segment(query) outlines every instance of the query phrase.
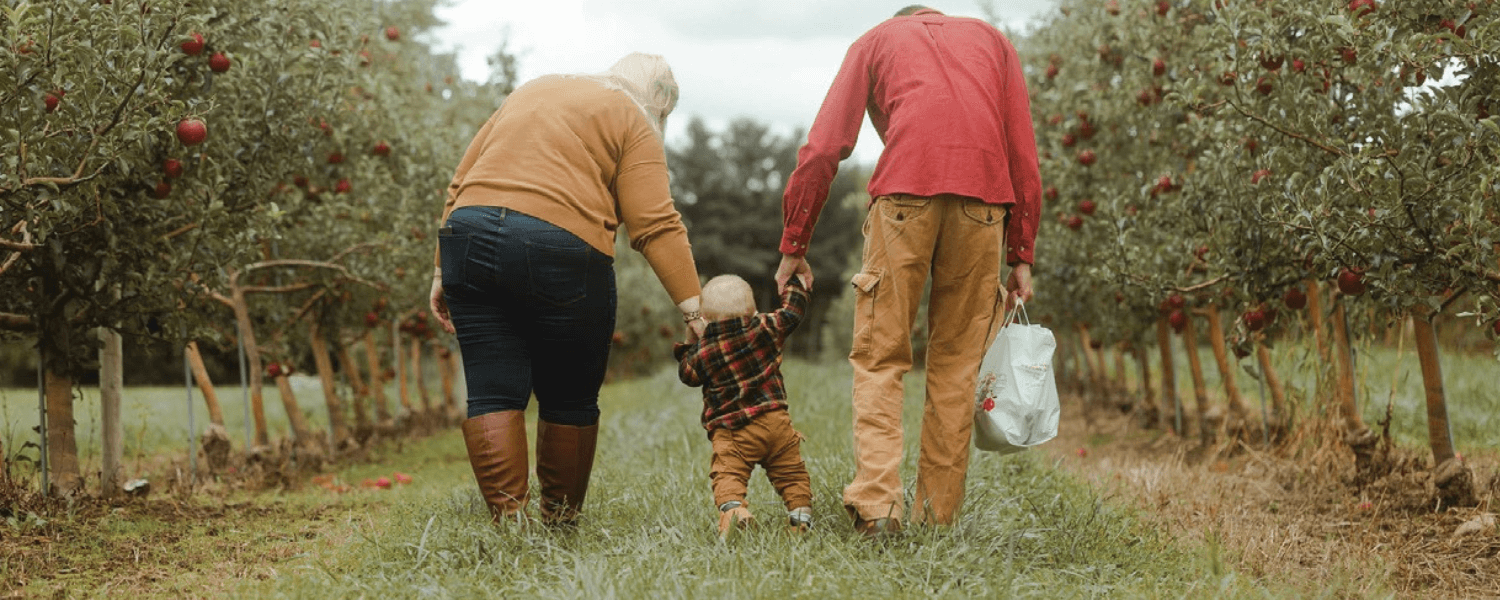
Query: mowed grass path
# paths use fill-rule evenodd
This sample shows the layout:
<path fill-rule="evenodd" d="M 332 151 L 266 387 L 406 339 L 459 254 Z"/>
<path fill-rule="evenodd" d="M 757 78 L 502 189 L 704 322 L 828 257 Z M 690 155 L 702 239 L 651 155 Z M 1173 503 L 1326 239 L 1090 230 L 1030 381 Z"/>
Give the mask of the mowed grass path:
<path fill-rule="evenodd" d="M 968 500 L 962 521 L 953 528 L 916 528 L 884 541 L 863 540 L 854 533 L 840 505 L 840 490 L 852 474 L 848 367 L 790 362 L 786 368 L 795 422 L 808 439 L 803 448 L 813 480 L 816 516 L 813 531 L 799 536 L 786 531 L 780 501 L 758 470 L 748 500 L 760 522 L 727 542 L 718 539 L 707 477 L 710 446 L 698 422 L 698 393 L 677 383 L 673 373 L 605 387 L 599 450 L 585 515 L 577 530 L 556 530 L 534 524 L 491 525 L 473 483 L 459 435 L 451 432 L 386 453 L 380 463 L 347 468 L 340 475 L 351 482 L 396 469 L 415 474 L 415 483 L 387 492 L 359 492 L 361 508 L 341 513 L 318 539 L 303 543 L 301 552 L 275 566 L 276 577 L 234 587 L 240 597 L 335 598 L 417 597 L 430 598 L 524 597 L 549 598 L 1142 598 L 1265 597 L 1282 595 L 1225 569 L 1215 549 L 1182 545 L 1044 461 L 1039 454 L 1004 457 L 976 454 L 971 471 Z M 908 483 L 910 489 L 919 402 L 908 401 Z M 909 398 L 919 398 L 920 377 L 912 377 Z"/>

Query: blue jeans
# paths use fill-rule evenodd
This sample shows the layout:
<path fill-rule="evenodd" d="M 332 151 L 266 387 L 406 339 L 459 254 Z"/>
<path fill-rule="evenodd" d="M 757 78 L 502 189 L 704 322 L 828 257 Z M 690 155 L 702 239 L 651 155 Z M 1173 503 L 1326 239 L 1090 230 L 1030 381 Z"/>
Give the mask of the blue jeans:
<path fill-rule="evenodd" d="M 468 393 L 469 418 L 504 410 L 524 410 L 534 392 L 542 420 L 561 425 L 590 426 L 598 422 L 598 393 L 604 379 L 615 323 L 616 289 L 613 259 L 571 233 L 545 221 L 502 207 L 462 207 L 452 212 L 439 237 L 444 294 L 460 342 Z"/>

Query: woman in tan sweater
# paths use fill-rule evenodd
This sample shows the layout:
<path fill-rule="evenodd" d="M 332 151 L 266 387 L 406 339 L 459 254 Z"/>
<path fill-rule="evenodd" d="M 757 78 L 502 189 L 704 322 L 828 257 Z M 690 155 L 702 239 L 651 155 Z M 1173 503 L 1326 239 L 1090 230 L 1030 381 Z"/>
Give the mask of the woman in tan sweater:
<path fill-rule="evenodd" d="M 623 224 L 633 249 L 642 252 L 695 335 L 704 327 L 698 312 L 700 287 L 685 228 L 670 196 L 662 135 L 664 121 L 675 106 L 679 88 L 662 57 L 634 53 L 599 75 L 550 75 L 533 80 L 513 92 L 474 137 L 448 189 L 430 302 L 434 313 L 447 331 L 457 333 L 463 356 L 468 395 L 468 419 L 461 425 L 476 480 L 496 519 L 522 516 L 527 503 L 529 470 L 524 410 L 533 393 L 539 406 L 536 454 L 542 519 L 552 523 L 573 523 L 582 507 L 592 467 L 599 415 L 598 392 L 602 384 L 615 323 L 616 295 L 613 262 L 615 231 Z"/>

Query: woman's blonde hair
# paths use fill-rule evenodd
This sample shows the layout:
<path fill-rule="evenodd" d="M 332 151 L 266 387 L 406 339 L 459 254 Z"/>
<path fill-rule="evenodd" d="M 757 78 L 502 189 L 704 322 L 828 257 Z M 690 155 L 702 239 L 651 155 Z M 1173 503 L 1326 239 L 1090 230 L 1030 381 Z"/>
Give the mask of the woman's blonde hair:
<path fill-rule="evenodd" d="M 675 108 L 679 97 L 679 88 L 671 69 L 663 57 L 658 55 L 633 52 L 620 59 L 603 75 L 620 84 L 620 88 L 630 96 L 646 116 L 649 122 L 659 135 L 663 134 L 667 117 Z"/>
<path fill-rule="evenodd" d="M 701 289 L 701 312 L 707 320 L 712 321 L 753 315 L 756 311 L 753 291 L 749 284 L 738 275 L 721 275 L 710 279 Z"/>

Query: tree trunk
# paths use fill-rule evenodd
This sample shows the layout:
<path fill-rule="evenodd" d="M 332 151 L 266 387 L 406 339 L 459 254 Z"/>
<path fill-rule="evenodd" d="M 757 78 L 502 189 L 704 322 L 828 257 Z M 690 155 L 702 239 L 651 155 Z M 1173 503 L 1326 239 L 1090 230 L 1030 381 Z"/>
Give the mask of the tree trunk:
<path fill-rule="evenodd" d="M 268 428 L 264 411 L 262 368 L 261 358 L 245 298 L 236 274 L 231 276 L 231 300 L 248 363 L 248 373 L 251 401 L 251 409 L 255 433 L 254 438 L 256 447 L 266 447 L 270 445 Z"/>
<path fill-rule="evenodd" d="M 462 414 L 459 409 L 459 402 L 456 392 L 456 380 L 460 371 L 459 354 L 445 347 L 438 351 L 443 392 L 445 405 L 451 415 L 457 416 Z"/>
<path fill-rule="evenodd" d="M 1353 367 L 1352 347 L 1348 338 L 1344 304 L 1340 299 L 1334 299 L 1333 323 L 1334 361 L 1337 373 L 1336 395 L 1340 412 L 1343 419 L 1346 433 L 1356 435 L 1368 431 L 1356 406 L 1355 391 L 1355 379 Z"/>
<path fill-rule="evenodd" d="M 1270 390 L 1272 400 L 1273 422 L 1279 427 L 1286 425 L 1286 421 L 1290 416 L 1286 411 L 1286 400 L 1284 387 L 1272 364 L 1269 349 L 1257 338 L 1256 349 L 1258 361 L 1261 368 L 1265 383 Z"/>
<path fill-rule="evenodd" d="M 301 447 L 309 447 L 316 444 L 316 440 L 312 437 L 304 414 L 297 401 L 287 375 L 283 373 L 274 378 L 285 410 L 287 414 L 294 441 Z"/>
<path fill-rule="evenodd" d="M 1231 364 L 1222 324 L 1221 315 L 1217 304 L 1210 303 L 1206 309 L 1206 317 L 1208 317 L 1210 342 L 1225 390 L 1227 404 L 1231 415 L 1242 426 L 1249 413 L 1237 388 L 1236 376 L 1237 364 Z"/>
<path fill-rule="evenodd" d="M 1143 344 L 1136 344 L 1133 350 L 1133 357 L 1138 364 L 1142 398 L 1148 427 L 1155 428 L 1159 426 L 1162 413 L 1160 407 L 1157 403 L 1152 383 L 1148 352 Z"/>
<path fill-rule="evenodd" d="M 389 425 L 392 421 L 384 389 L 384 376 L 379 359 L 379 349 L 377 345 L 374 330 L 370 329 L 365 334 L 365 345 L 368 371 L 370 375 L 368 379 L 372 399 L 374 403 L 377 422 L 381 425 Z"/>
<path fill-rule="evenodd" d="M 225 424 L 222 408 L 217 398 L 215 387 L 210 379 L 196 341 L 190 341 L 186 346 L 185 350 L 189 359 L 193 376 L 197 383 L 200 390 L 204 397 L 211 423 L 222 428 Z"/>
<path fill-rule="evenodd" d="M 361 376 L 358 365 L 348 345 L 340 343 L 339 347 L 340 351 L 340 362 L 346 377 L 354 391 L 354 397 L 352 404 L 356 430 L 364 430 L 370 426 L 369 416 L 366 410 L 365 401 L 370 393 L 370 389 Z"/>
<path fill-rule="evenodd" d="M 1175 380 L 1175 359 L 1172 351 L 1170 326 L 1165 317 L 1159 317 L 1157 321 L 1157 338 L 1161 360 L 1161 379 L 1162 401 L 1166 408 L 1172 412 L 1173 429 L 1179 436 L 1183 435 L 1182 418 L 1182 408 Z"/>
<path fill-rule="evenodd" d="M 1307 279 L 1306 283 L 1307 289 L 1307 307 L 1309 318 L 1309 326 L 1313 332 L 1321 364 L 1327 364 L 1330 356 L 1327 342 L 1325 338 L 1325 331 L 1323 311 L 1321 305 L 1323 296 L 1319 284 L 1316 279 Z"/>
<path fill-rule="evenodd" d="M 431 397 L 425 385 L 425 376 L 422 369 L 422 358 L 421 340 L 413 335 L 409 345 L 410 363 L 410 371 L 421 402 L 423 412 L 430 415 L 433 409 Z"/>
<path fill-rule="evenodd" d="M 409 376 L 407 363 L 403 359 L 399 333 L 393 333 L 392 347 L 393 355 L 392 359 L 397 372 L 398 394 L 400 405 L 408 416 L 416 414 L 410 397 L 408 382 Z"/>
<path fill-rule="evenodd" d="M 314 315 L 311 321 L 309 333 L 310 344 L 316 369 L 317 369 L 328 413 L 330 433 L 332 437 L 331 449 L 340 448 L 349 439 L 350 433 L 345 421 L 345 413 L 343 404 L 336 387 L 336 381 L 326 339 L 321 329 L 318 316 Z"/>
<path fill-rule="evenodd" d="M 1087 326 L 1081 322 L 1077 326 L 1080 339 L 1080 346 L 1089 370 L 1091 383 L 1096 391 L 1103 392 L 1106 386 L 1107 377 L 1103 367 L 1103 362 L 1094 348 L 1092 339 Z"/>
<path fill-rule="evenodd" d="M 1129 390 L 1129 384 L 1126 369 L 1123 344 L 1116 344 L 1113 349 L 1115 372 L 1114 374 L 1116 382 L 1122 392 Z"/>
<path fill-rule="evenodd" d="M 122 475 L 123 441 L 124 431 L 121 410 L 123 391 L 123 355 L 122 338 L 118 332 L 102 327 L 100 333 L 103 343 L 100 353 L 100 378 L 102 467 L 101 478 L 101 490 L 104 497 L 111 498 L 121 491 Z"/>
<path fill-rule="evenodd" d="M 75 422 L 73 416 L 73 379 L 49 365 L 45 375 L 45 388 L 47 419 L 47 457 L 50 480 L 49 493 L 64 496 L 70 496 L 82 491 L 83 481 L 80 472 L 75 434 Z"/>
<path fill-rule="evenodd" d="M 1188 359 L 1195 401 L 1196 421 L 1201 439 L 1206 441 L 1212 438 L 1212 430 L 1208 424 L 1209 402 L 1200 358 L 1198 352 L 1198 344 L 1194 319 L 1189 311 L 1182 333 L 1184 347 Z"/>
<path fill-rule="evenodd" d="M 1440 364 L 1436 333 L 1432 324 L 1423 315 L 1414 313 L 1412 319 L 1416 343 L 1423 379 L 1426 400 L 1429 442 L 1433 454 L 1434 466 L 1456 457 L 1446 405 L 1445 391 Z"/>

